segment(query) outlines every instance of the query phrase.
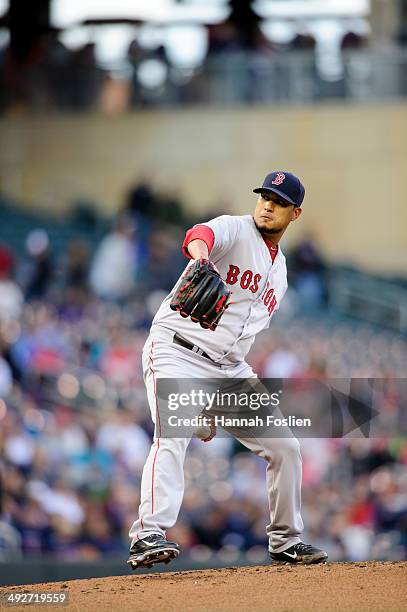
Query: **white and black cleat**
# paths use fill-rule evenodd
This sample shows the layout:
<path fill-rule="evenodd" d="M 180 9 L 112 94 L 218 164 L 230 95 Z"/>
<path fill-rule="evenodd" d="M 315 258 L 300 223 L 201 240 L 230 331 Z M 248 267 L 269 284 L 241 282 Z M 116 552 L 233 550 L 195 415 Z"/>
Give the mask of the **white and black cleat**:
<path fill-rule="evenodd" d="M 326 552 L 311 545 L 300 542 L 281 552 L 275 553 L 270 552 L 270 557 L 274 563 L 289 564 L 315 564 L 326 563 L 328 556 Z"/>
<path fill-rule="evenodd" d="M 168 541 L 161 535 L 155 533 L 137 541 L 131 546 L 129 558 L 127 562 L 131 569 L 150 568 L 154 565 L 160 563 L 168 564 L 172 560 L 178 557 L 180 551 L 179 546 L 174 542 Z"/>

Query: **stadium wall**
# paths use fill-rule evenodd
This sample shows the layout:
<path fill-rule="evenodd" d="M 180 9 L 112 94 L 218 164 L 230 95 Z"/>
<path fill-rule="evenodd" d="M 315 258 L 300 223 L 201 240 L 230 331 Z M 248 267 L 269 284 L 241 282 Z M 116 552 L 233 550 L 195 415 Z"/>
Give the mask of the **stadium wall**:
<path fill-rule="evenodd" d="M 128 186 L 142 176 L 149 176 L 159 190 L 180 193 L 188 207 L 210 214 L 211 209 L 242 214 L 251 211 L 255 201 L 251 188 L 259 184 L 269 169 L 291 169 L 303 178 L 306 188 L 303 220 L 290 231 L 289 242 L 295 241 L 305 232 L 312 232 L 329 259 L 353 265 L 376 272 L 405 273 L 407 261 L 407 207 L 405 203 L 407 144 L 407 104 L 362 106 L 314 106 L 309 108 L 201 109 L 143 112 L 114 117 L 80 115 L 1 119 L 0 124 L 2 146 L 0 150 L 0 189 L 5 194 L 34 208 L 64 212 L 76 199 L 91 201 L 105 214 L 112 214 L 121 207 Z"/>

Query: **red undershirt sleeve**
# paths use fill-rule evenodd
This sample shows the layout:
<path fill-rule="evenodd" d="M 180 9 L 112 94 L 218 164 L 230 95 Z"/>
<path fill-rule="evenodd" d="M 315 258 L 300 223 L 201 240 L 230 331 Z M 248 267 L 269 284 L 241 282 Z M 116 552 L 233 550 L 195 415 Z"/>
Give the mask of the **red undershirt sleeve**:
<path fill-rule="evenodd" d="M 210 254 L 214 244 L 215 236 L 213 231 L 210 227 L 200 224 L 193 227 L 187 231 L 185 237 L 184 241 L 182 245 L 182 251 L 187 258 L 192 259 L 192 258 L 187 249 L 189 243 L 194 240 L 199 239 L 204 241 L 208 247 L 208 253 Z"/>

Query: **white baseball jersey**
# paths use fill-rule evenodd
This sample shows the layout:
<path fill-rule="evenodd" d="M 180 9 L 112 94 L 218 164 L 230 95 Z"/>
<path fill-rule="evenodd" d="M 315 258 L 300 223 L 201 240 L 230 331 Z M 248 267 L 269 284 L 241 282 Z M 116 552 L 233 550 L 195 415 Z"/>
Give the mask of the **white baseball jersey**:
<path fill-rule="evenodd" d="M 235 216 L 223 215 L 203 224 L 212 229 L 215 239 L 209 258 L 217 267 L 222 278 L 232 292 L 230 305 L 223 315 L 215 331 L 206 330 L 189 318 L 182 318 L 179 313 L 170 309 L 173 291 L 165 298 L 154 319 L 152 330 L 157 326 L 168 328 L 178 333 L 184 338 L 204 350 L 215 361 L 224 364 L 231 364 L 243 361 L 251 346 L 257 333 L 269 326 L 271 318 L 279 307 L 287 288 L 287 272 L 285 258 L 280 247 L 273 263 L 268 247 L 257 228 L 251 215 Z"/>
<path fill-rule="evenodd" d="M 155 381 L 160 378 L 251 378 L 255 376 L 251 368 L 244 360 L 258 332 L 268 326 L 272 315 L 278 309 L 287 287 L 285 258 L 279 248 L 273 263 L 269 249 L 255 225 L 252 216 L 225 216 L 214 219 L 205 224 L 213 231 L 214 241 L 210 256 L 232 292 L 232 303 L 223 315 L 215 331 L 205 330 L 198 324 L 170 309 L 173 291 L 163 302 L 153 322 L 150 335 L 143 349 L 143 371 L 152 418 L 156 425 L 156 432 L 150 452 L 143 470 L 139 516 L 130 528 L 129 535 L 133 543 L 153 533 L 164 535 L 176 522 L 184 494 L 184 461 L 190 437 L 161 437 L 161 423 Z M 278 553 L 300 542 L 303 525 L 301 514 L 301 456 L 299 444 L 290 431 L 287 436 L 237 438 L 242 444 L 267 461 L 267 485 L 271 521 L 267 527 L 270 551 Z M 222 369 L 208 359 L 172 342 L 174 331 L 201 348 L 214 360 L 222 364 Z M 195 239 L 193 230 L 187 240 Z"/>

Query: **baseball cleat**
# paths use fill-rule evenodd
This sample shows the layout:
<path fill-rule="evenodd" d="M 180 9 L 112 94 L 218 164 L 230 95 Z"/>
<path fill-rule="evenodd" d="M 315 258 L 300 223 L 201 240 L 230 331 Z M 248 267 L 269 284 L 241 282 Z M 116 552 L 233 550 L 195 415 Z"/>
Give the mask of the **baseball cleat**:
<path fill-rule="evenodd" d="M 326 552 L 311 545 L 300 542 L 300 543 L 294 545 L 284 551 L 276 553 L 270 552 L 270 556 L 273 562 L 285 564 L 310 564 L 325 563 L 328 557 Z"/>
<path fill-rule="evenodd" d="M 133 570 L 141 568 L 149 568 L 158 563 L 168 563 L 173 559 L 177 558 L 180 551 L 179 547 L 175 542 L 167 541 L 162 535 L 154 533 L 142 539 L 138 540 L 131 546 L 129 559 L 126 561 Z"/>

